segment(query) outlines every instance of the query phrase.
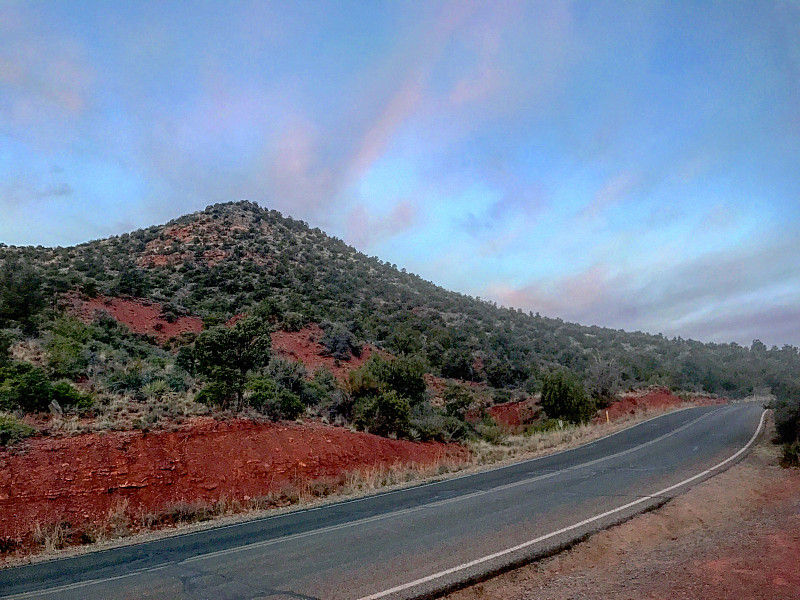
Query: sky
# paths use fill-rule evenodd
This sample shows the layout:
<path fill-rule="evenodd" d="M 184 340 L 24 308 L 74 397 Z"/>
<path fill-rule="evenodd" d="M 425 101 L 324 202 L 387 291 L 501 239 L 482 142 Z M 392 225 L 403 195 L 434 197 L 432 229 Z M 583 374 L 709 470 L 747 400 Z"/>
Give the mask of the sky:
<path fill-rule="evenodd" d="M 211 2 L 23 2 L 0 0 L 0 243 L 66 246 L 163 222 L 214 203 L 246 199 L 303 220 L 357 247 L 443 286 L 504 305 L 576 322 L 710 341 L 800 345 L 800 1 L 709 2 L 604 1 Z"/>

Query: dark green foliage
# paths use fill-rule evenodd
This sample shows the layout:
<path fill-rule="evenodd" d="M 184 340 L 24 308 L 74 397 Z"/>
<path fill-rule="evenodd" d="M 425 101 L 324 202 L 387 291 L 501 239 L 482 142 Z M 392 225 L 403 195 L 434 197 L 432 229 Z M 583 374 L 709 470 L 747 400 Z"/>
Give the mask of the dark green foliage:
<path fill-rule="evenodd" d="M 42 277 L 28 265 L 20 264 L 17 260 L 12 259 L 5 262 L 0 267 L 0 327 L 6 327 L 15 323 L 19 325 L 25 333 L 32 333 L 35 329 L 34 318 L 45 305 L 42 289 Z"/>
<path fill-rule="evenodd" d="M 465 421 L 467 413 L 472 405 L 474 400 L 472 394 L 467 390 L 459 386 L 450 384 L 446 387 L 443 393 L 443 399 L 445 403 L 445 410 L 447 415 L 458 418 Z"/>
<path fill-rule="evenodd" d="M 388 360 L 375 355 L 365 366 L 375 375 L 376 379 L 390 389 L 396 391 L 398 395 L 409 400 L 413 405 L 425 400 L 427 387 L 423 376 L 427 370 L 425 361 L 417 356 L 401 356 L 392 360 Z"/>
<path fill-rule="evenodd" d="M 362 346 L 357 340 L 354 334 L 349 330 L 339 323 L 324 322 L 320 325 L 324 329 L 324 334 L 320 342 L 325 347 L 328 354 L 340 360 L 349 360 L 351 356 L 361 356 Z"/>
<path fill-rule="evenodd" d="M 0 410 L 8 411 L 20 409 L 25 412 L 42 412 L 47 410 L 52 397 L 52 386 L 44 370 L 27 363 L 15 363 L 0 370 Z"/>
<path fill-rule="evenodd" d="M 783 455 L 780 462 L 781 466 L 786 468 L 793 467 L 800 467 L 800 441 L 796 441 L 791 443 L 787 443 L 783 445 Z"/>
<path fill-rule="evenodd" d="M 610 404 L 619 388 L 620 381 L 619 370 L 615 360 L 601 360 L 598 358 L 593 361 L 589 367 L 587 374 L 589 391 L 592 397 L 600 408 L 605 408 Z"/>
<path fill-rule="evenodd" d="M 318 407 L 322 409 L 329 408 L 334 401 L 338 391 L 336 381 L 332 373 L 328 370 L 324 368 L 319 368 L 315 370 L 314 375 L 311 381 L 306 381 L 300 394 L 300 398 L 305 406 L 314 407 Z"/>
<path fill-rule="evenodd" d="M 506 360 L 495 358 L 487 359 L 484 369 L 487 383 L 492 386 L 498 388 L 502 388 L 516 383 L 517 379 L 511 364 Z"/>
<path fill-rule="evenodd" d="M 83 413 L 91 409 L 93 405 L 93 400 L 92 396 L 81 392 L 67 381 L 60 381 L 52 385 L 51 399 L 56 401 L 62 409 L 72 409 L 76 412 Z"/>
<path fill-rule="evenodd" d="M 210 380 L 200 391 L 194 399 L 199 403 L 222 408 L 228 408 L 235 399 L 237 394 L 237 390 L 223 380 Z"/>
<path fill-rule="evenodd" d="M 8 364 L 10 360 L 10 348 L 14 341 L 14 337 L 9 333 L 4 331 L 0 331 L 0 368 Z"/>
<path fill-rule="evenodd" d="M 120 272 L 119 279 L 114 290 L 115 295 L 126 295 L 136 297 L 142 297 L 146 295 L 150 288 L 146 273 L 139 269 L 129 267 Z"/>
<path fill-rule="evenodd" d="M 74 378 L 83 373 L 88 365 L 88 359 L 85 352 L 85 346 L 90 338 L 90 331 L 87 326 L 73 318 L 63 317 L 55 322 L 52 328 L 52 336 L 46 347 L 48 368 L 52 376 L 58 378 Z"/>
<path fill-rule="evenodd" d="M 572 423 L 581 423 L 589 421 L 594 415 L 596 411 L 596 405 L 594 399 L 587 395 L 583 385 L 572 373 L 563 370 L 559 370 L 552 373 L 545 379 L 542 390 L 541 405 L 548 417 L 556 419 L 563 419 Z"/>
<path fill-rule="evenodd" d="M 479 381 L 480 377 L 474 367 L 474 360 L 472 354 L 466 350 L 450 349 L 445 351 L 442 357 L 442 361 L 441 372 L 443 377 L 474 381 Z"/>
<path fill-rule="evenodd" d="M 428 404 L 419 404 L 413 408 L 409 421 L 410 433 L 411 438 L 420 441 L 429 441 L 452 442 L 464 440 L 474 434 L 470 425 L 460 418 Z"/>
<path fill-rule="evenodd" d="M 346 386 L 346 398 L 339 408 L 340 414 L 360 428 L 381 435 L 395 435 L 399 437 L 408 435 L 410 426 L 410 413 L 412 404 L 417 406 L 425 397 L 424 362 L 417 357 L 399 357 L 393 360 L 388 360 L 374 355 L 365 365 L 349 374 Z"/>
<path fill-rule="evenodd" d="M 298 395 L 280 385 L 275 381 L 267 377 L 254 377 L 248 383 L 247 388 L 250 393 L 247 399 L 249 405 L 274 420 L 286 419 L 293 420 L 302 415 L 305 409 Z"/>
<path fill-rule="evenodd" d="M 92 397 L 79 391 L 68 382 L 64 381 L 52 384 L 44 370 L 27 363 L 17 362 L 0 369 L 0 410 L 6 411 L 21 410 L 28 413 L 41 412 L 47 411 L 51 401 L 55 400 L 64 409 L 72 409 L 78 412 L 84 412 L 90 409 L 93 403 Z"/>
<path fill-rule="evenodd" d="M 772 404 L 774 412 L 775 425 L 779 440 L 786 444 L 791 444 L 800 440 L 800 385 L 791 382 L 781 381 L 771 389 L 776 398 Z"/>
<path fill-rule="evenodd" d="M 356 400 L 353 411 L 353 424 L 358 428 L 377 435 L 402 437 L 408 434 L 410 426 L 410 413 L 411 409 L 408 400 L 399 396 L 395 390 L 386 390 L 373 395 L 364 396 Z"/>
<path fill-rule="evenodd" d="M 306 368 L 301 362 L 297 362 L 273 356 L 270 360 L 264 371 L 267 376 L 283 388 L 298 396 L 302 395 L 307 384 L 306 380 L 307 374 Z"/>
<path fill-rule="evenodd" d="M 8 446 L 34 434 L 35 430 L 23 422 L 10 415 L 0 413 L 0 446 Z"/>
<path fill-rule="evenodd" d="M 226 400 L 218 404 L 225 407 L 235 400 L 241 404 L 247 374 L 251 371 L 267 364 L 270 358 L 271 341 L 269 327 L 262 319 L 255 317 L 248 317 L 237 322 L 233 327 L 217 326 L 202 332 L 194 343 L 193 353 L 194 367 L 198 373 L 204 375 L 212 382 L 220 384 L 214 388 L 216 394 L 226 390 L 232 395 Z"/>

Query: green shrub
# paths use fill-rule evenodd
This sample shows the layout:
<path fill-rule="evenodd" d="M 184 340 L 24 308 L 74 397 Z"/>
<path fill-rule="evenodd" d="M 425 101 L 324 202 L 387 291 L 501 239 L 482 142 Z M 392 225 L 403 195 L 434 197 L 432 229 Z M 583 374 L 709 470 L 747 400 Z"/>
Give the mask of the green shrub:
<path fill-rule="evenodd" d="M 774 411 L 775 426 L 780 443 L 791 444 L 800 439 L 800 386 L 790 382 L 781 382 L 772 387 L 775 399 L 771 405 Z"/>
<path fill-rule="evenodd" d="M 492 444 L 502 444 L 506 438 L 506 433 L 494 422 L 488 419 L 480 422 L 475 426 L 475 431 L 480 438 Z"/>
<path fill-rule="evenodd" d="M 462 387 L 450 384 L 445 389 L 443 393 L 443 399 L 445 403 L 445 410 L 447 415 L 463 420 L 465 420 L 468 412 L 473 402 L 473 396 L 469 391 Z"/>
<path fill-rule="evenodd" d="M 561 370 L 553 372 L 546 378 L 542 390 L 541 406 L 549 418 L 563 419 L 569 422 L 576 423 L 588 422 L 594 415 L 596 411 L 596 405 L 594 399 L 587 394 L 581 382 L 570 372 Z"/>
<path fill-rule="evenodd" d="M 426 384 L 423 376 L 426 371 L 426 366 L 424 360 L 415 356 L 402 356 L 389 361 L 379 356 L 373 356 L 366 364 L 356 371 L 351 373 L 350 381 L 355 385 L 350 390 L 356 397 L 360 395 L 373 395 L 377 392 L 392 390 L 414 405 L 426 399 Z"/>
<path fill-rule="evenodd" d="M 7 365 L 10 361 L 10 348 L 13 343 L 14 338 L 9 332 L 0 331 L 0 367 Z"/>
<path fill-rule="evenodd" d="M 21 265 L 14 259 L 7 259 L 0 268 L 0 327 L 8 326 L 12 321 L 18 323 L 25 333 L 33 333 L 36 328 L 34 320 L 45 304 L 42 292 L 42 277 L 27 265 Z"/>
<path fill-rule="evenodd" d="M 305 406 L 314 407 L 322 407 L 329 406 L 332 402 L 337 392 L 337 388 L 336 381 L 332 373 L 327 369 L 323 368 L 319 368 L 314 371 L 314 376 L 311 381 L 304 382 L 303 388 L 300 394 L 300 398 Z"/>
<path fill-rule="evenodd" d="M 85 352 L 85 346 L 90 337 L 90 329 L 75 318 L 63 317 L 55 321 L 52 331 L 52 337 L 46 346 L 48 367 L 52 376 L 73 379 L 84 372 L 88 365 L 88 361 Z"/>
<path fill-rule="evenodd" d="M 254 408 L 274 420 L 284 419 L 293 420 L 304 414 L 305 408 L 298 395 L 283 387 L 268 377 L 252 377 L 248 382 L 246 389 L 250 392 L 246 399 L 247 403 Z"/>
<path fill-rule="evenodd" d="M 428 404 L 418 404 L 413 410 L 409 421 L 411 438 L 420 441 L 431 441 L 450 442 L 464 440 L 473 434 L 472 428 L 462 419 L 447 413 Z"/>
<path fill-rule="evenodd" d="M 321 324 L 324 334 L 320 342 L 325 348 L 328 355 L 341 360 L 347 361 L 353 356 L 360 356 L 362 351 L 362 346 L 357 340 L 354 334 L 343 325 L 338 323 L 333 323 L 326 321 Z"/>
<path fill-rule="evenodd" d="M 195 401 L 204 404 L 224 408 L 230 407 L 232 403 L 236 401 L 236 390 L 225 381 L 220 381 L 212 380 L 202 388 L 195 398 Z"/>
<path fill-rule="evenodd" d="M 15 443 L 34 434 L 35 430 L 31 427 L 15 418 L 15 417 L 9 414 L 0 413 L 0 445 L 5 446 Z"/>
<path fill-rule="evenodd" d="M 374 434 L 384 436 L 394 435 L 400 437 L 407 435 L 410 427 L 410 406 L 408 400 L 399 396 L 393 389 L 376 394 L 364 397 L 357 400 L 353 408 L 353 422 L 356 427 Z"/>
<path fill-rule="evenodd" d="M 242 404 L 246 376 L 251 371 L 259 368 L 269 363 L 271 342 L 269 327 L 265 321 L 256 317 L 248 317 L 237 322 L 233 327 L 217 326 L 202 332 L 195 341 L 192 356 L 195 370 L 200 373 L 207 376 L 210 382 L 220 384 L 214 389 L 233 392 L 240 405 Z"/>
<path fill-rule="evenodd" d="M 41 412 L 47 410 L 52 397 L 52 386 L 45 372 L 41 369 L 27 363 L 15 363 L 9 366 L 0 369 L 0 410 L 6 411 L 20 409 L 25 412 Z"/>
<path fill-rule="evenodd" d="M 52 384 L 51 399 L 56 401 L 63 409 L 72 409 L 80 413 L 86 412 L 92 408 L 93 404 L 93 399 L 91 395 L 83 393 L 78 390 L 67 381 L 62 381 Z"/>
<path fill-rule="evenodd" d="M 783 445 L 783 455 L 780 462 L 781 466 L 788 468 L 791 467 L 800 467 L 800 442 L 796 441 L 790 444 L 788 443 Z"/>

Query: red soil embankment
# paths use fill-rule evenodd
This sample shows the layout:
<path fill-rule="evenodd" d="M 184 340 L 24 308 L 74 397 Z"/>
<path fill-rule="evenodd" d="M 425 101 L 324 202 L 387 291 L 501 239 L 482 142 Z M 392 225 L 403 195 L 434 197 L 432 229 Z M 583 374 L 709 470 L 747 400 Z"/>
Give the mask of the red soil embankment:
<path fill-rule="evenodd" d="M 260 423 L 244 420 L 217 422 L 210 418 L 199 418 L 179 431 L 144 434 L 140 432 L 118 432 L 82 435 L 63 439 L 42 438 L 29 441 L 14 452 L 0 450 L 0 538 L 10 537 L 26 540 L 37 524 L 68 522 L 72 527 L 100 522 L 119 506 L 126 506 L 129 515 L 155 513 L 178 503 L 214 502 L 222 498 L 248 500 L 307 481 L 340 479 L 347 473 L 371 467 L 397 465 L 432 465 L 442 461 L 460 462 L 468 459 L 468 450 L 456 444 L 422 443 L 394 440 L 320 424 L 290 424 Z"/>
<path fill-rule="evenodd" d="M 645 410 L 665 410 L 683 405 L 686 401 L 682 398 L 674 394 L 667 388 L 652 388 L 623 394 L 620 399 L 612 403 L 608 408 L 599 411 L 595 421 L 603 421 L 607 418 L 604 413 L 608 412 L 609 419 L 613 420 Z M 707 405 L 724 404 L 728 403 L 728 399 L 705 396 L 696 396 L 691 399 L 691 404 Z"/>
<path fill-rule="evenodd" d="M 486 408 L 489 414 L 499 426 L 506 430 L 515 431 L 522 429 L 527 424 L 533 420 L 541 410 L 534 398 L 529 398 L 524 400 L 499 404 Z"/>
<path fill-rule="evenodd" d="M 83 322 L 90 323 L 96 318 L 99 312 L 104 312 L 135 333 L 150 335 L 162 343 L 183 333 L 200 333 L 203 328 L 203 321 L 197 316 L 181 316 L 171 322 L 163 317 L 163 308 L 159 303 L 138 299 L 99 296 L 95 298 L 85 298 L 73 295 L 69 299 L 71 313 Z"/>

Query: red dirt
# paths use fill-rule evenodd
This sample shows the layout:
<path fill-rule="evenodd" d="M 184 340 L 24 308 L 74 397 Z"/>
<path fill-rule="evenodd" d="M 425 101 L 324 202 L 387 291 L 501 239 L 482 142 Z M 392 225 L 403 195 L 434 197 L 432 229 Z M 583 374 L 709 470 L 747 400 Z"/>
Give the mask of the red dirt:
<path fill-rule="evenodd" d="M 363 468 L 399 464 L 433 464 L 442 460 L 460 461 L 468 459 L 468 450 L 455 444 L 422 443 L 394 440 L 320 424 L 289 424 L 259 423 L 241 419 L 222 423 L 204 416 L 176 431 L 145 434 L 138 432 L 115 432 L 103 434 L 88 434 L 60 439 L 44 438 L 32 439 L 12 451 L 0 450 L 0 539 L 10 537 L 28 541 L 36 524 L 67 522 L 74 526 L 100 522 L 119 506 L 126 504 L 128 515 L 156 512 L 179 502 L 213 502 L 222 498 L 246 501 L 303 481 L 340 478 L 346 473 Z"/>
<path fill-rule="evenodd" d="M 135 333 L 151 335 L 162 343 L 183 333 L 199 333 L 203 328 L 203 321 L 197 316 L 181 316 L 171 323 L 162 317 L 163 307 L 158 303 L 140 299 L 111 297 L 86 298 L 74 295 L 68 298 L 70 305 L 69 311 L 79 319 L 86 323 L 91 323 L 97 316 L 98 312 L 104 312 Z"/>
<path fill-rule="evenodd" d="M 799 469 L 780 469 L 777 465 L 778 449 L 770 444 L 768 432 L 744 460 L 723 473 L 695 487 L 657 510 L 638 516 L 623 524 L 595 534 L 572 549 L 447 596 L 447 600 L 570 600 L 602 598 L 606 600 L 786 600 L 800 598 L 800 473 Z"/>
<path fill-rule="evenodd" d="M 611 421 L 628 415 L 632 415 L 643 410 L 664 410 L 682 405 L 686 401 L 675 395 L 668 388 L 650 388 L 650 389 L 622 394 L 619 400 L 613 403 L 607 408 L 598 412 L 595 422 L 604 421 L 606 409 Z M 703 405 L 726 404 L 729 400 L 722 398 L 715 398 L 707 396 L 696 396 L 691 399 L 692 404 Z"/>
<path fill-rule="evenodd" d="M 296 332 L 277 331 L 272 334 L 272 349 L 276 355 L 296 361 L 302 361 L 311 372 L 318 367 L 324 367 L 330 370 L 338 380 L 343 380 L 349 372 L 358 368 L 366 362 L 374 352 L 380 352 L 369 344 L 365 344 L 360 357 L 352 356 L 348 361 L 340 361 L 331 356 L 324 356 L 326 349 L 320 342 L 325 332 L 317 324 L 312 324 Z"/>
<path fill-rule="evenodd" d="M 495 405 L 487 408 L 488 413 L 501 428 L 508 430 L 515 431 L 522 428 L 533 420 L 541 410 L 536 400 L 532 398 Z"/>
<path fill-rule="evenodd" d="M 185 251 L 185 244 L 195 241 L 207 249 L 203 252 L 202 257 L 206 264 L 213 266 L 218 264 L 230 256 L 230 252 L 221 248 L 224 239 L 220 231 L 220 223 L 210 216 L 201 215 L 191 222 L 182 226 L 175 225 L 165 228 L 162 235 L 146 244 L 145 251 L 137 260 L 139 265 L 146 268 L 181 264 L 188 261 L 195 261 L 195 253 Z M 236 234 L 248 231 L 248 225 L 240 218 L 234 218 L 234 222 L 224 225 L 225 234 Z M 268 264 L 265 257 L 247 252 L 244 257 L 260 264 Z M 270 230 L 268 224 L 262 222 L 260 226 L 262 232 L 266 233 Z M 178 247 L 174 246 L 174 242 L 178 242 Z"/>

